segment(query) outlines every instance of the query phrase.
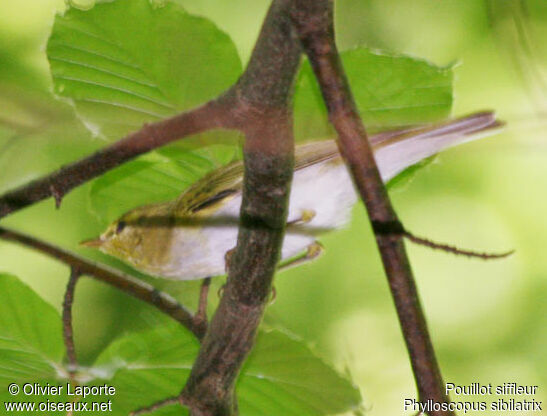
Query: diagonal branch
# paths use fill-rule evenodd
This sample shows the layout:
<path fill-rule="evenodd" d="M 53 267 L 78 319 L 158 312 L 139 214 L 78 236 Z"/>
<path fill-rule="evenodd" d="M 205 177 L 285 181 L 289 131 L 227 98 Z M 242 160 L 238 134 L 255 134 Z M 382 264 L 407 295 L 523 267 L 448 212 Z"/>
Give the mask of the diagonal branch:
<path fill-rule="evenodd" d="M 392 206 L 376 165 L 370 145 L 351 92 L 334 40 L 332 1 L 326 0 L 293 0 L 292 16 L 304 49 L 310 60 L 328 110 L 330 120 L 338 134 L 338 143 L 340 150 L 348 165 L 355 183 L 365 204 L 376 238 L 397 311 L 411 361 L 420 400 L 424 402 L 429 399 L 439 403 L 445 403 L 449 400 L 444 391 L 444 386 L 431 341 L 406 252 L 403 243 L 402 226 Z M 452 411 L 432 411 L 431 416 L 454 415 Z"/>
<path fill-rule="evenodd" d="M 58 208 L 64 195 L 76 187 L 142 154 L 171 142 L 197 133 L 216 128 L 230 128 L 233 108 L 233 97 L 229 95 L 224 95 L 190 111 L 184 112 L 171 118 L 154 123 L 146 124 L 139 130 L 103 149 L 85 158 L 64 167 L 52 173 L 6 193 L 0 197 L 0 218 L 24 208 L 47 198 L 53 197 Z"/>
<path fill-rule="evenodd" d="M 17 243 L 37 250 L 68 265 L 79 274 L 89 276 L 113 286 L 130 295 L 154 306 L 182 324 L 200 340 L 204 334 L 204 325 L 197 325 L 191 313 L 173 298 L 169 295 L 159 291 L 151 285 L 108 267 L 90 261 L 50 244 L 19 232 L 0 227 L 0 239 Z"/>

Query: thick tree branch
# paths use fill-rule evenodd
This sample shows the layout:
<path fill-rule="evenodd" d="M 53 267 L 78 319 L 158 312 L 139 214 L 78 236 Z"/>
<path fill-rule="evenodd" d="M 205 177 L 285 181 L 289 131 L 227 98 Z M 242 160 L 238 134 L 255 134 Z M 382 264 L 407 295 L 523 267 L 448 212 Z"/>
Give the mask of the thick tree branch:
<path fill-rule="evenodd" d="M 222 96 L 200 107 L 159 122 L 144 125 L 142 129 L 89 156 L 0 196 L 0 219 L 23 208 L 53 196 L 58 207 L 62 199 L 67 193 L 76 187 L 142 154 L 181 138 L 215 128 L 230 128 L 232 118 L 230 114 L 233 109 L 233 98 Z"/>
<path fill-rule="evenodd" d="M 240 367 L 253 346 L 255 336 L 271 291 L 272 282 L 283 238 L 292 169 L 292 147 L 285 148 L 283 142 L 292 142 L 292 129 L 287 116 L 280 115 L 278 120 L 270 116 L 268 125 L 247 136 L 245 148 L 246 173 L 244 187 L 244 194 L 241 212 L 241 223 L 237 246 L 231 260 L 228 278 L 220 303 L 210 325 L 182 396 L 194 415 L 231 415 L 235 413 L 233 400 L 234 386 Z M 267 154 L 264 148 L 271 148 L 271 143 L 278 143 L 279 148 Z"/>
<path fill-rule="evenodd" d="M 148 303 L 154 306 L 182 324 L 188 329 L 200 340 L 204 334 L 204 326 L 195 324 L 194 318 L 190 312 L 168 294 L 159 291 L 149 284 L 103 265 L 92 262 L 55 246 L 19 232 L 0 227 L 0 239 L 14 242 L 41 252 L 70 266 L 72 270 L 77 270 L 80 275 L 87 275 L 115 287 L 125 293 Z"/>
<path fill-rule="evenodd" d="M 308 56 L 321 89 L 328 111 L 330 120 L 337 132 L 339 148 L 348 165 L 355 183 L 365 204 L 375 235 L 396 307 L 412 365 L 421 402 L 430 399 L 436 402 L 448 402 L 443 382 L 432 345 L 407 256 L 404 248 L 402 231 L 404 230 L 391 204 L 377 168 L 367 136 L 352 95 L 334 40 L 332 1 L 327 0 L 293 0 L 292 15 L 305 51 Z M 430 412 L 434 416 L 453 415 L 453 412 L 440 412 Z"/>
<path fill-rule="evenodd" d="M 245 170 L 243 196 L 240 216 L 241 220 L 236 248 L 231 258 L 227 282 L 220 303 L 211 323 L 182 395 L 183 401 L 190 408 L 192 416 L 211 415 L 231 415 L 237 412 L 234 396 L 234 384 L 242 364 L 254 344 L 254 339 L 271 291 L 273 277 L 280 254 L 287 214 L 288 201 L 294 163 L 293 158 L 294 147 L 292 131 L 292 115 L 289 109 L 289 99 L 300 56 L 300 49 L 287 14 L 286 1 L 274 1 L 266 19 L 248 67 L 235 89 L 237 96 L 245 102 L 249 110 L 243 129 L 246 133 L 244 152 Z"/>

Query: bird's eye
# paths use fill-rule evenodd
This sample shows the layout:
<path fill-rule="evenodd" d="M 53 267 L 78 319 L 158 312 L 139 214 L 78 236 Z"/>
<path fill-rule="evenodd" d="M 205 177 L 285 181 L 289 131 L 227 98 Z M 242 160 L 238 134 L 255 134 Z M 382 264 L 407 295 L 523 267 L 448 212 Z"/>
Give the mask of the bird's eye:
<path fill-rule="evenodd" d="M 121 233 L 126 226 L 127 225 L 125 221 L 121 221 L 117 224 L 116 233 L 117 234 Z"/>

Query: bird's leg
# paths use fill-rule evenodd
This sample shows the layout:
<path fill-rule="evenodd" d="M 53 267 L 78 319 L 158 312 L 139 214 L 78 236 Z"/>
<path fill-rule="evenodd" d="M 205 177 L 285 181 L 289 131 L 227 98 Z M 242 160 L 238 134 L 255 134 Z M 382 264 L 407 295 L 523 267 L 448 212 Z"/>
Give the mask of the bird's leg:
<path fill-rule="evenodd" d="M 315 241 L 307 247 L 306 252 L 278 266 L 277 271 L 283 271 L 288 269 L 305 263 L 314 260 L 322 254 L 324 250 L 323 246 L 317 241 Z M 309 209 L 303 209 L 301 213 L 300 217 L 294 220 L 287 222 L 287 227 L 300 225 L 309 223 L 316 215 L 316 211 Z M 232 256 L 236 248 L 234 248 L 225 252 L 225 271 L 228 275 Z M 276 291 L 275 287 L 272 287 L 272 298 L 271 303 L 275 302 L 276 295 Z M 218 295 L 221 297 L 224 286 L 219 289 Z"/>
<path fill-rule="evenodd" d="M 316 215 L 316 212 L 313 210 L 305 209 L 301 211 L 301 216 L 294 220 L 287 222 L 287 227 L 309 223 Z M 235 249 L 235 247 L 226 252 L 224 257 L 225 259 L 225 273 L 228 275 L 231 262 Z M 308 254 L 312 249 L 309 248 L 316 244 L 322 249 L 319 243 L 316 242 L 311 244 L 308 248 Z"/>
<path fill-rule="evenodd" d="M 278 266 L 277 271 L 282 271 L 314 259 L 320 255 L 324 248 L 317 241 L 308 246 L 306 252 L 300 256 L 290 260 L 285 263 Z M 287 227 L 301 225 L 309 223 L 316 215 L 316 211 L 309 209 L 303 209 L 301 212 L 300 218 L 287 222 Z M 270 305 L 275 302 L 277 291 L 273 285 L 272 290 L 272 298 L 270 301 Z"/>
<path fill-rule="evenodd" d="M 289 260 L 279 265 L 277 269 L 277 272 L 283 271 L 291 268 L 308 262 L 313 260 L 317 258 L 324 252 L 324 247 L 317 241 L 315 241 L 309 245 L 304 253 Z M 269 304 L 273 304 L 275 301 L 277 293 L 274 285 L 272 288 L 272 297 Z"/>
<path fill-rule="evenodd" d="M 283 271 L 314 260 L 320 256 L 324 251 L 324 247 L 317 241 L 315 241 L 309 245 L 304 253 L 294 258 L 290 259 L 278 266 L 277 271 Z"/>
<path fill-rule="evenodd" d="M 305 210 L 301 210 L 301 214 L 300 218 L 287 222 L 287 226 L 295 225 L 299 225 L 308 223 L 316 216 L 316 212 L 314 210 L 308 209 L 303 209 Z"/>

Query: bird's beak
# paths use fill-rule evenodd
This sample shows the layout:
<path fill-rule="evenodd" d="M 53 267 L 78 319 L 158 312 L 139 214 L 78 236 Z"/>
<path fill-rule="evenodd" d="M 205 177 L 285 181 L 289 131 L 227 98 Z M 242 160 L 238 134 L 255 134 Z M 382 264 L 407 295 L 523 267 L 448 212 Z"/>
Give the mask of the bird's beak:
<path fill-rule="evenodd" d="M 93 239 L 85 240 L 79 243 L 81 245 L 86 247 L 97 248 L 101 247 L 104 242 L 101 238 L 95 238 Z"/>

